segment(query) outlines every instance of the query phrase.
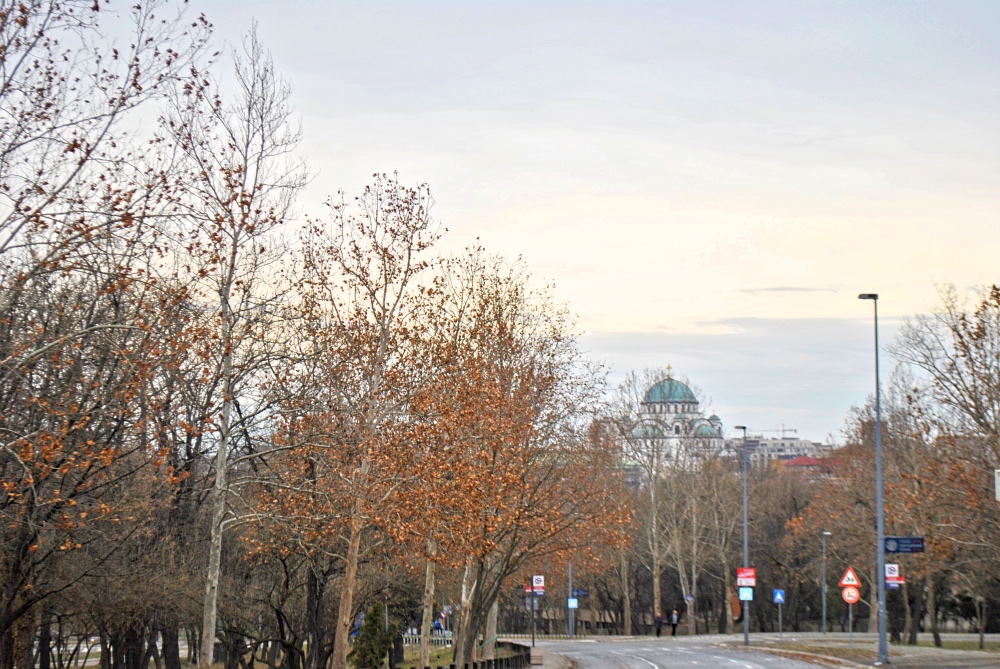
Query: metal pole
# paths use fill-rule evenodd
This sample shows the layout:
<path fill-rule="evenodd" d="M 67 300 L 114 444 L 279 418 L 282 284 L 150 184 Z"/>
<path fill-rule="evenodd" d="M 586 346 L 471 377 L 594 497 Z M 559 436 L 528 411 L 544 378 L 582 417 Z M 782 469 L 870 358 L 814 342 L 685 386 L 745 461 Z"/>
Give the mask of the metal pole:
<path fill-rule="evenodd" d="M 567 602 L 568 610 L 568 634 L 570 639 L 574 639 L 574 629 L 575 627 L 574 612 L 573 608 L 569 607 L 569 602 Z M 573 585 L 572 564 L 571 560 L 568 564 L 568 598 L 573 598 Z"/>
<path fill-rule="evenodd" d="M 831 533 L 825 530 L 822 534 L 822 544 L 823 548 L 822 557 L 822 619 L 821 630 L 823 634 L 827 634 L 827 589 L 828 591 L 826 572 L 826 558 L 827 538 Z"/>
<path fill-rule="evenodd" d="M 741 461 L 743 492 L 743 564 L 744 568 L 749 568 L 748 547 L 748 519 L 747 502 L 748 498 L 747 487 L 747 460 L 746 456 L 747 428 L 744 426 L 737 426 L 737 429 L 742 429 L 743 433 L 743 440 L 741 452 Z M 743 616 L 744 640 L 744 645 L 749 647 L 749 617 L 750 601 L 744 601 Z"/>
<path fill-rule="evenodd" d="M 534 586 L 532 583 L 531 607 L 532 627 L 532 647 L 535 648 L 536 624 L 536 618 L 535 611 L 537 607 L 537 601 Z"/>
<path fill-rule="evenodd" d="M 849 604 L 849 614 L 848 618 L 849 630 L 849 648 L 851 653 L 853 654 L 853 604 Z"/>
<path fill-rule="evenodd" d="M 858 299 L 869 299 L 873 301 L 874 309 L 874 330 L 876 390 L 875 394 L 876 408 L 875 440 L 876 452 L 876 497 L 877 519 L 877 551 L 878 617 L 878 664 L 889 663 L 888 652 L 885 574 L 884 526 L 883 479 L 880 398 L 879 358 L 877 294 L 861 294 Z"/>
<path fill-rule="evenodd" d="M 780 602 L 778 605 L 778 616 L 779 638 L 779 646 L 783 644 L 782 617 L 782 605 Z"/>

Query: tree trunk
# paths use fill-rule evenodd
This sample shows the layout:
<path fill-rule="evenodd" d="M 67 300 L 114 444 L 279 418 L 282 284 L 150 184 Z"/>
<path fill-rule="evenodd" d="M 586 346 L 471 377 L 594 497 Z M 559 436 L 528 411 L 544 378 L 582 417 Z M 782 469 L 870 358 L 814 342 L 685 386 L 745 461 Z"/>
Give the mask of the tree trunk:
<path fill-rule="evenodd" d="M 624 622 L 624 636 L 632 636 L 632 620 L 628 562 L 623 549 L 621 556 L 621 574 L 624 610 L 623 612 Z"/>
<path fill-rule="evenodd" d="M 39 669 L 50 669 L 51 665 L 51 623 L 50 614 L 46 613 L 43 617 L 38 636 L 38 661 L 37 665 Z"/>
<path fill-rule="evenodd" d="M 161 630 L 162 642 L 162 651 L 164 662 L 164 669 L 181 669 L 181 662 L 179 650 L 179 631 L 176 624 L 165 625 Z"/>
<path fill-rule="evenodd" d="M 984 639 L 986 619 L 985 615 L 986 611 L 986 602 L 985 597 L 980 597 L 979 600 L 977 609 L 978 617 L 978 650 L 984 650 Z"/>
<path fill-rule="evenodd" d="M 474 662 L 472 649 L 475 645 L 475 639 L 472 638 L 475 627 L 473 623 L 473 602 L 475 591 L 477 587 L 477 581 L 473 575 L 473 564 L 470 557 L 466 563 L 462 584 L 461 605 L 461 614 L 459 622 L 459 627 L 454 643 L 455 652 L 454 656 L 455 664 L 459 667 L 463 667 L 465 663 L 470 663 Z"/>
<path fill-rule="evenodd" d="M 662 595 L 661 582 L 662 564 L 659 556 L 654 554 L 653 557 L 653 589 L 654 599 L 652 616 L 654 620 L 657 615 L 663 616 L 662 603 Z"/>
<path fill-rule="evenodd" d="M 937 592 L 937 583 L 933 574 L 928 578 L 927 593 L 927 602 L 928 614 L 930 621 L 930 630 L 932 633 L 935 647 L 942 647 L 942 642 L 938 626 L 937 604 L 936 600 Z"/>
<path fill-rule="evenodd" d="M 232 353 L 232 340 L 230 329 L 229 290 L 223 290 L 221 296 L 221 340 L 223 348 L 222 365 L 223 395 L 222 414 L 219 429 L 219 442 L 216 453 L 213 510 L 210 535 L 209 560 L 206 577 L 201 644 L 208 651 L 200 653 L 199 662 L 200 669 L 211 669 L 213 651 L 216 639 L 217 607 L 223 535 L 223 522 L 226 514 L 228 485 L 227 479 L 228 467 L 228 451 L 230 439 L 233 384 Z"/>
<path fill-rule="evenodd" d="M 325 669 L 327 656 L 324 650 L 325 624 L 323 618 L 323 603 L 325 587 L 325 581 L 321 580 L 315 569 L 310 566 L 307 577 L 307 652 L 306 665 L 308 669 Z"/>
<path fill-rule="evenodd" d="M 901 591 L 904 607 L 904 625 L 902 633 L 902 639 L 904 643 L 910 643 L 910 639 L 913 623 L 912 609 L 909 596 L 908 584 L 905 581 L 901 586 Z"/>
<path fill-rule="evenodd" d="M 477 659 L 484 660 L 491 660 L 495 659 L 496 636 L 497 629 L 498 607 L 498 603 L 495 599 L 489 610 L 484 637 L 484 642 L 482 655 Z"/>
<path fill-rule="evenodd" d="M 435 585 L 435 564 L 433 557 L 436 553 L 434 540 L 428 540 L 428 547 L 429 553 L 432 557 L 427 560 L 425 576 L 425 585 L 422 602 L 423 608 L 420 651 L 420 669 L 423 669 L 430 666 L 430 654 L 431 636 L 433 629 L 433 620 Z"/>
<path fill-rule="evenodd" d="M 352 621 L 353 605 L 353 600 L 359 557 L 359 551 L 362 531 L 361 520 L 356 514 L 352 519 L 344 578 L 340 598 L 337 623 L 335 633 L 332 669 L 347 669 L 347 643 Z"/>
<path fill-rule="evenodd" d="M 733 593 L 731 583 L 728 578 L 729 570 L 728 564 L 724 564 L 724 595 L 719 618 L 718 633 L 723 634 L 728 633 L 730 625 L 731 601 Z"/>

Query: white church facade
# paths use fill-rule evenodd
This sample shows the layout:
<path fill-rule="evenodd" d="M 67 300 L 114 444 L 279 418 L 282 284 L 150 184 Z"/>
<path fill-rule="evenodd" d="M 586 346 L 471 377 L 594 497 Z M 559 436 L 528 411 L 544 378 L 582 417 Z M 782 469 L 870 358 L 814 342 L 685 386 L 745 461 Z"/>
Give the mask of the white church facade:
<path fill-rule="evenodd" d="M 695 394 L 687 384 L 671 376 L 668 370 L 667 377 L 659 381 L 646 390 L 638 411 L 638 423 L 633 429 L 631 435 L 634 444 L 647 453 L 653 455 L 665 466 L 680 459 L 712 457 L 722 454 L 726 447 L 722 420 L 716 415 L 705 418 Z"/>

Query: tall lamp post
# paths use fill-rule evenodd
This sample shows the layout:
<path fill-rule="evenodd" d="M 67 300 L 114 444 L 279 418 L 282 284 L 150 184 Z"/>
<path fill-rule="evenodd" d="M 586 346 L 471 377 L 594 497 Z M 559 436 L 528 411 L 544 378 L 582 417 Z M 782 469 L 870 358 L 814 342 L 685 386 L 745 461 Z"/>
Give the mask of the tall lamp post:
<path fill-rule="evenodd" d="M 747 443 L 747 426 L 735 426 L 735 429 L 743 431 L 743 437 L 741 455 L 741 464 L 743 491 L 743 564 L 744 568 L 749 568 L 748 549 L 748 530 L 747 493 L 747 461 L 746 457 Z M 743 601 L 743 607 L 744 646 L 749 646 L 749 613 L 750 601 Z"/>
<path fill-rule="evenodd" d="M 884 520 L 882 451 L 880 405 L 880 391 L 879 362 L 877 294 L 859 294 L 858 299 L 873 301 L 874 313 L 875 379 L 876 380 L 875 397 L 876 418 L 875 431 L 876 461 L 876 496 L 877 518 L 877 572 L 878 594 L 878 660 L 876 664 L 888 664 L 887 620 L 886 603 L 885 572 Z"/>
<path fill-rule="evenodd" d="M 823 634 L 827 634 L 827 588 L 826 565 L 826 557 L 827 539 L 832 533 L 828 531 L 823 531 L 822 536 L 822 622 L 821 630 Z"/>

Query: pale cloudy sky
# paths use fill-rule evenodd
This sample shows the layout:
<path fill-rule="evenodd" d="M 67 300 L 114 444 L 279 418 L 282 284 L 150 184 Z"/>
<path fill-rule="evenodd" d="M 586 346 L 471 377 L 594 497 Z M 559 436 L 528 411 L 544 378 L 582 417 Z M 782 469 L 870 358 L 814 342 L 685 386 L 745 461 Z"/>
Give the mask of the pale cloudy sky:
<path fill-rule="evenodd" d="M 887 341 L 900 317 L 929 309 L 936 301 L 935 283 L 975 286 L 996 281 L 1000 237 L 1000 2 L 476 2 L 362 2 L 193 0 L 192 7 L 206 13 L 221 40 L 236 41 L 256 17 L 261 38 L 292 85 L 305 136 L 303 153 L 317 175 L 301 205 L 313 212 L 329 192 L 358 192 L 373 172 L 398 170 L 404 182 L 429 182 L 437 198 L 436 214 L 450 230 L 444 246 L 456 250 L 479 239 L 488 249 L 523 260 L 578 316 L 587 349 L 621 374 L 628 369 L 670 364 L 706 391 L 724 422 L 766 429 L 787 425 L 816 440 L 838 435 L 847 409 L 872 391 L 870 303 L 857 301 L 858 292 L 880 292 Z"/>

